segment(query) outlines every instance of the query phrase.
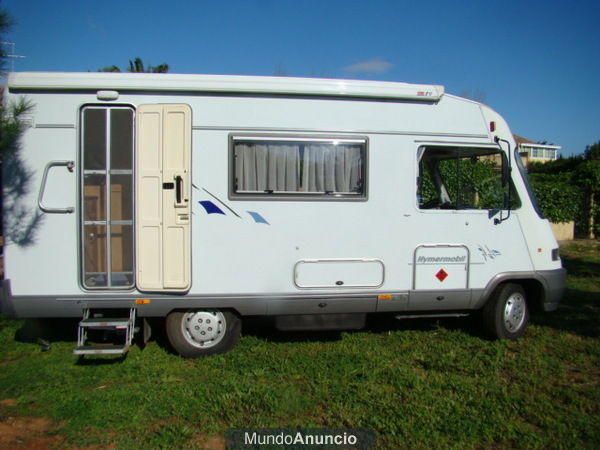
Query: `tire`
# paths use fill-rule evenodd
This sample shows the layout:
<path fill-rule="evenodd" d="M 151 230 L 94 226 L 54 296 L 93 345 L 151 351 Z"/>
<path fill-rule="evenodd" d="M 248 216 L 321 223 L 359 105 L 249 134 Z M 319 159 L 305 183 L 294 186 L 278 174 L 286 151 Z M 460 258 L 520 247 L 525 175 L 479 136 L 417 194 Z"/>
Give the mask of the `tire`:
<path fill-rule="evenodd" d="M 166 320 L 166 330 L 169 341 L 175 350 L 182 356 L 188 358 L 196 358 L 208 356 L 214 354 L 227 352 L 237 343 L 241 330 L 241 320 L 234 312 L 214 310 L 193 310 L 182 312 L 177 311 L 169 314 Z"/>
<path fill-rule="evenodd" d="M 529 314 L 525 292 L 521 285 L 513 283 L 504 283 L 496 288 L 483 308 L 483 320 L 486 331 L 493 339 L 502 339 L 515 340 L 524 334 L 529 320 Z"/>

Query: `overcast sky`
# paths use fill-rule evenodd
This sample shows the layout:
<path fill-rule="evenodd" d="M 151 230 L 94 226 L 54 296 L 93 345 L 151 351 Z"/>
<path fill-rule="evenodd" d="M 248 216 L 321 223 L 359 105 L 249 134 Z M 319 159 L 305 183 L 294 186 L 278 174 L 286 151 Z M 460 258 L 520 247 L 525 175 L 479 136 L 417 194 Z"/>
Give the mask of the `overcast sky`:
<path fill-rule="evenodd" d="M 449 93 L 471 96 L 488 104 L 507 119 L 513 132 L 535 141 L 546 141 L 562 146 L 564 156 L 583 152 L 585 146 L 600 140 L 600 34 L 597 26 L 600 15 L 600 0 L 411 1 L 263 0 L 230 1 L 128 0 L 0 0 L 0 6 L 8 11 L 17 22 L 8 38 L 15 43 L 14 52 L 27 57 L 12 60 L 16 71 L 94 71 L 113 64 L 125 68 L 131 58 L 138 57 L 151 64 L 168 63 L 172 73 L 264 75 L 284 74 L 289 76 L 373 79 L 444 85 Z"/>

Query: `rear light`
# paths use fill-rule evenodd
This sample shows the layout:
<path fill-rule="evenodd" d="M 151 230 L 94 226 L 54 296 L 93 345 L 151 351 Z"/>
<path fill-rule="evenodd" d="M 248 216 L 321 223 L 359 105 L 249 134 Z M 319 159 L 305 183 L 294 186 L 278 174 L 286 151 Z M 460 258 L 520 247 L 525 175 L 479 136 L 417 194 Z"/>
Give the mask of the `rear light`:
<path fill-rule="evenodd" d="M 554 261 L 556 261 L 560 260 L 559 249 L 560 248 L 554 248 L 556 249 L 552 249 L 552 253 L 551 253 L 553 262 Z"/>

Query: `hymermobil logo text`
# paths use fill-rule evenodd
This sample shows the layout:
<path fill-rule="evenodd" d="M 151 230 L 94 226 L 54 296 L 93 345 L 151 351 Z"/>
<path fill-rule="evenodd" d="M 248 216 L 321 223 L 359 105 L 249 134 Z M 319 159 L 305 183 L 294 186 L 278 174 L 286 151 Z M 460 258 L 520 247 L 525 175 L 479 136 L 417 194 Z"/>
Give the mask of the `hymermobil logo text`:
<path fill-rule="evenodd" d="M 421 264 L 434 263 L 461 263 L 466 261 L 466 254 L 461 256 L 443 256 L 439 257 L 423 256 L 419 256 L 417 259 L 417 263 Z"/>

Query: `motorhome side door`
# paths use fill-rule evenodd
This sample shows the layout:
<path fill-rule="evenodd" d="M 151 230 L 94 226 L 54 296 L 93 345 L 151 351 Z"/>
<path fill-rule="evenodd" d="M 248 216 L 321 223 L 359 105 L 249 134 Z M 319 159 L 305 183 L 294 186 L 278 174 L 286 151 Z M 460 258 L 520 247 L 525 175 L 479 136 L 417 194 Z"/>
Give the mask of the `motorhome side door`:
<path fill-rule="evenodd" d="M 190 203 L 191 193 L 191 110 L 188 105 L 180 104 L 139 105 L 136 116 L 136 286 L 140 291 L 157 292 L 176 292 L 187 291 L 191 285 L 191 233 L 190 229 L 191 213 Z"/>

